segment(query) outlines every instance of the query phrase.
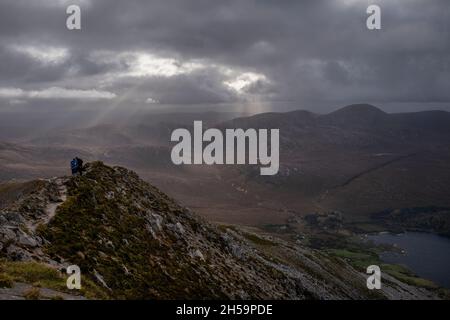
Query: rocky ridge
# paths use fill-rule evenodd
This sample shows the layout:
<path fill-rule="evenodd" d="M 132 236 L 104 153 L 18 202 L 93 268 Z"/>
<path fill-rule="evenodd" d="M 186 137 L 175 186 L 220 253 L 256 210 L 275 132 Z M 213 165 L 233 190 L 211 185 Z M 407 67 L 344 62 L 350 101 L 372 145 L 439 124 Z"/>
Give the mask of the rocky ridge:
<path fill-rule="evenodd" d="M 64 270 L 73 263 L 82 269 L 82 281 L 86 288 L 80 294 L 89 298 L 100 299 L 371 299 L 418 299 L 439 298 L 434 292 L 406 284 L 386 275 L 382 290 L 374 292 L 367 289 L 365 276 L 342 260 L 318 251 L 234 226 L 218 226 L 210 224 L 186 208 L 182 207 L 156 188 L 141 179 L 133 172 L 121 167 L 108 167 L 99 161 L 86 165 L 86 173 L 83 177 L 59 178 L 35 181 L 34 187 L 0 210 L 0 286 L 8 282 L 11 289 L 28 280 L 30 271 L 37 273 L 42 286 L 52 282 L 63 293 L 65 281 Z M 52 281 L 43 281 L 36 270 L 49 274 Z"/>

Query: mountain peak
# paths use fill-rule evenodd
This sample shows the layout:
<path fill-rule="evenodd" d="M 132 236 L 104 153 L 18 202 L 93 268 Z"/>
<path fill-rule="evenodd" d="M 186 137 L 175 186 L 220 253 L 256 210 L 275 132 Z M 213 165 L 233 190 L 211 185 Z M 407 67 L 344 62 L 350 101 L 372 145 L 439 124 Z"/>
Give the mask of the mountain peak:
<path fill-rule="evenodd" d="M 372 127 L 384 121 L 389 115 L 377 107 L 369 104 L 354 104 L 342 108 L 335 111 L 326 115 L 322 116 L 322 118 L 325 122 L 329 122 L 335 125 L 343 125 L 351 127 L 355 127 L 366 126 Z"/>
<path fill-rule="evenodd" d="M 372 105 L 368 104 L 353 104 L 341 108 L 329 114 L 357 114 L 366 116 L 367 115 L 373 115 L 377 114 L 380 115 L 385 115 L 386 113 L 380 109 Z"/>

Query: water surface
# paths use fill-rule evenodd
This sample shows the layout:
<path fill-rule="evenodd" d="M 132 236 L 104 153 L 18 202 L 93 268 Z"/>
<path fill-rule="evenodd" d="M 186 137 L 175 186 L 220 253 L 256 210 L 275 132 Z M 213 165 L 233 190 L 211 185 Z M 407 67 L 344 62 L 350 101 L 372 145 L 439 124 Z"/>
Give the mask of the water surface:
<path fill-rule="evenodd" d="M 398 234 L 383 233 L 375 235 L 369 235 L 368 238 L 378 244 L 391 244 L 405 250 L 405 254 L 390 252 L 386 252 L 381 255 L 381 259 L 387 263 L 396 264 L 401 264 L 406 266 L 420 277 L 431 280 L 437 284 L 450 289 L 450 239 L 429 233 L 407 232 L 408 233 Z"/>

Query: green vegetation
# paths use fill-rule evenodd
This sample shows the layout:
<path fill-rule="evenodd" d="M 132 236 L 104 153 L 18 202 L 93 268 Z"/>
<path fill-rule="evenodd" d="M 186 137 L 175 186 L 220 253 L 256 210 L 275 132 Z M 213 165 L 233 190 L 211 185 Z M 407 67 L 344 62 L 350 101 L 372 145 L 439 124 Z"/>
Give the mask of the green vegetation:
<path fill-rule="evenodd" d="M 400 265 L 385 264 L 381 262 L 374 248 L 373 250 L 362 249 L 360 250 L 352 248 L 354 249 L 333 249 L 327 250 L 330 255 L 344 259 L 357 270 L 362 272 L 366 271 L 367 266 L 372 265 L 379 265 L 382 271 L 405 283 L 415 286 L 430 289 L 436 289 L 439 287 L 431 281 L 418 277 L 405 267 Z"/>
<path fill-rule="evenodd" d="M 248 240 L 254 243 L 255 244 L 263 246 L 276 246 L 278 245 L 274 242 L 263 238 L 253 233 L 242 232 L 243 236 Z"/>
<path fill-rule="evenodd" d="M 66 285 L 67 275 L 62 273 L 55 269 L 47 265 L 41 263 L 33 262 L 8 261 L 0 260 L 0 288 L 3 287 L 11 288 L 14 282 L 21 282 L 31 284 L 35 287 L 42 288 L 47 288 L 62 292 L 73 294 L 79 293 L 84 296 L 94 299 L 99 298 L 106 298 L 101 288 L 89 279 L 82 278 L 82 289 L 78 291 L 69 290 Z"/>
<path fill-rule="evenodd" d="M 10 288 L 12 287 L 14 282 L 12 277 L 11 277 L 4 273 L 0 273 L 0 288 Z"/>
<path fill-rule="evenodd" d="M 431 281 L 418 277 L 405 267 L 400 265 L 382 264 L 380 267 L 383 271 L 389 274 L 399 280 L 405 283 L 416 286 L 431 289 L 436 289 L 439 287 Z"/>
<path fill-rule="evenodd" d="M 379 259 L 376 253 L 364 250 L 350 249 L 331 249 L 326 251 L 332 255 L 341 258 L 345 260 L 358 270 L 358 271 L 365 272 L 367 266 L 375 264 L 379 264 Z"/>
<path fill-rule="evenodd" d="M 57 290 L 62 290 L 67 289 L 65 285 L 65 279 L 61 273 L 54 269 L 46 265 L 35 262 L 22 262 L 0 261 L 0 271 L 10 279 L 15 282 L 22 282 L 32 284 L 37 287 L 45 287 Z"/>

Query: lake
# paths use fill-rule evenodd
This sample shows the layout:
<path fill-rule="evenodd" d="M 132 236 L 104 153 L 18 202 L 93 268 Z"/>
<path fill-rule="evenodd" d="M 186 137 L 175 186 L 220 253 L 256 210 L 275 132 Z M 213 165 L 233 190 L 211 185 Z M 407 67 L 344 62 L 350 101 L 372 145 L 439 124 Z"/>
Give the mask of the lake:
<path fill-rule="evenodd" d="M 406 266 L 420 277 L 431 280 L 437 284 L 450 289 L 450 239 L 429 233 L 410 232 L 399 234 L 382 233 L 375 235 L 369 235 L 368 238 L 377 244 L 390 244 L 405 250 L 404 254 L 389 252 L 385 252 L 380 256 L 384 262 L 394 264 L 401 264 Z"/>

